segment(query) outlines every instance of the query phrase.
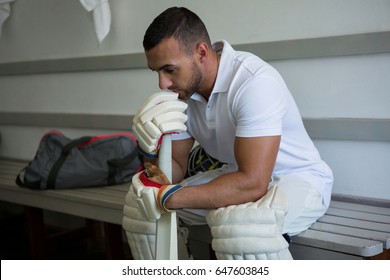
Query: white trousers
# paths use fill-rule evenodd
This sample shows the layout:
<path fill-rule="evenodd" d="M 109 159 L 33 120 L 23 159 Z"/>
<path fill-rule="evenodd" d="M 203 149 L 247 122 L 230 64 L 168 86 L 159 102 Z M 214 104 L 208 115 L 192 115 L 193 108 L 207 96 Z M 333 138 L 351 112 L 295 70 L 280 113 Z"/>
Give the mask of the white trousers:
<path fill-rule="evenodd" d="M 323 197 L 314 186 L 299 177 L 292 175 L 273 176 L 270 185 L 277 184 L 280 189 L 282 189 L 288 201 L 288 209 L 284 222 L 283 233 L 287 233 L 291 236 L 298 234 L 306 229 L 319 218 L 325 214 L 327 207 Z M 207 223 L 205 218 L 209 210 L 197 209 L 185 209 L 177 211 L 177 213 L 179 218 L 185 223 L 189 225 L 204 225 Z M 187 178 L 180 183 L 184 186 L 188 186 L 202 184 L 206 183 L 230 171 L 222 167 L 221 169 L 214 170 L 198 174 L 191 177 Z"/>

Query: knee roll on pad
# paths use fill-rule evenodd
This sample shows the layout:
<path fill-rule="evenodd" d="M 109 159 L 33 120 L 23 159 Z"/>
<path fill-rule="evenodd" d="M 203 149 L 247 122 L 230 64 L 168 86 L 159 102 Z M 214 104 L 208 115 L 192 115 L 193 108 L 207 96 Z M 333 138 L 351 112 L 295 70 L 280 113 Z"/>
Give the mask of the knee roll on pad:
<path fill-rule="evenodd" d="M 141 213 L 138 208 L 134 193 L 131 186 L 126 196 L 125 200 L 125 204 L 123 210 L 123 214 L 122 227 L 124 228 L 133 257 L 136 259 L 143 260 L 141 259 L 150 260 L 155 259 L 156 233 L 156 222 L 152 222 L 147 220 Z"/>
<path fill-rule="evenodd" d="M 239 205 L 233 205 L 210 211 L 206 218 L 211 230 L 213 238 L 212 243 L 212 247 L 215 252 L 218 259 L 251 259 L 255 260 L 260 259 L 293 259 L 288 249 L 288 244 L 282 235 L 284 219 L 287 209 L 287 201 L 282 192 L 277 186 L 272 186 L 260 200 Z"/>

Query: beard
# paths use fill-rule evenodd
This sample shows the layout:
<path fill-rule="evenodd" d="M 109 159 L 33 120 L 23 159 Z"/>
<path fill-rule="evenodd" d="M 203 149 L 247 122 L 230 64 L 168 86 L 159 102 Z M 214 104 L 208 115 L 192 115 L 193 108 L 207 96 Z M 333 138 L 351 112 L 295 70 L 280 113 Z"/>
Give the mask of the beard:
<path fill-rule="evenodd" d="M 198 65 L 194 62 L 192 64 L 192 74 L 191 79 L 184 88 L 178 91 L 180 99 L 185 100 L 189 99 L 195 92 L 198 92 L 202 79 L 202 74 L 200 69 Z"/>

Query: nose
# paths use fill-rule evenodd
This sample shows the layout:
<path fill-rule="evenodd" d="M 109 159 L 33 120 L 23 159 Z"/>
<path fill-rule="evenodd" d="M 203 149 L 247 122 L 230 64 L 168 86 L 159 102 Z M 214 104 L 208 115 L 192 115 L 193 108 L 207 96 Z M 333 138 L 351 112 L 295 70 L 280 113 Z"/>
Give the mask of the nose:
<path fill-rule="evenodd" d="M 165 90 L 169 89 L 172 85 L 172 81 L 165 75 L 162 73 L 157 74 L 159 75 L 159 87 L 161 90 Z"/>

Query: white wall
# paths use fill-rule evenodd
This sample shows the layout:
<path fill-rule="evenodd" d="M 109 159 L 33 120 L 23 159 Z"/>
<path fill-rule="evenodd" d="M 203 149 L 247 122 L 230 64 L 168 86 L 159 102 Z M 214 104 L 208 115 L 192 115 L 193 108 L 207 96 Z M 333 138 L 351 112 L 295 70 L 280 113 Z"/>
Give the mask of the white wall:
<path fill-rule="evenodd" d="M 271 64 L 280 71 L 300 108 L 303 117 L 318 118 L 390 118 L 390 96 L 389 92 L 390 86 L 390 53 L 382 54 L 338 57 L 294 60 L 276 61 L 272 61 Z"/>
<path fill-rule="evenodd" d="M 173 5 L 186 6 L 199 14 L 208 27 L 213 40 L 226 39 L 235 44 L 284 40 L 386 31 L 390 30 L 390 0 L 297 0 L 293 1 L 273 0 L 156 1 L 152 0 L 111 0 L 112 22 L 111 31 L 99 49 L 95 35 L 92 19 L 77 0 L 18 0 L 12 4 L 12 16 L 5 22 L 0 39 L 0 63 L 10 62 L 142 52 L 142 37 L 151 20 L 164 9 Z M 390 118 L 390 54 L 372 55 L 277 61 L 271 62 L 283 75 L 300 108 L 303 117 Z M 147 69 L 121 71 L 10 76 L 0 76 L 0 112 L 40 112 L 122 114 L 133 114 L 147 95 L 157 90 L 157 77 Z M 336 177 L 334 191 L 338 193 L 390 199 L 387 170 L 390 165 L 389 143 L 315 140 L 316 144 L 325 160 L 332 166 Z M 46 128 L 4 127 L 0 128 L 0 156 L 15 156 L 21 158 L 32 158 L 39 138 Z M 65 130 L 73 137 L 86 131 Z"/>
<path fill-rule="evenodd" d="M 260 0 L 179 0 L 164 0 L 160 1 L 152 0 L 111 0 L 110 5 L 112 12 L 112 27 L 109 35 L 100 49 L 97 45 L 91 15 L 86 12 L 78 0 L 17 0 L 12 6 L 12 16 L 4 25 L 2 37 L 0 41 L 0 62 L 4 62 L 98 55 L 141 52 L 142 48 L 141 42 L 145 31 L 151 20 L 163 10 L 171 6 L 186 6 L 199 14 L 209 28 L 210 34 L 215 40 L 223 38 L 234 44 L 320 37 L 339 35 L 384 31 L 390 30 L 390 2 L 386 0 Z"/>
<path fill-rule="evenodd" d="M 390 54 L 372 55 L 278 61 L 271 62 L 281 73 L 295 98 L 303 117 L 316 118 L 357 118 L 390 119 Z M 389 173 L 390 169 L 390 142 L 336 141 L 314 140 L 315 144 L 319 150 L 323 158 L 331 167 L 335 176 L 334 193 L 384 199 L 390 199 Z"/>

